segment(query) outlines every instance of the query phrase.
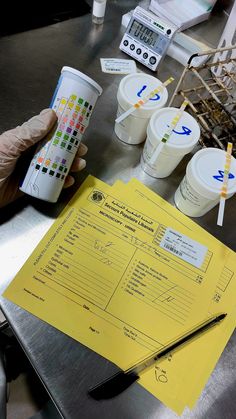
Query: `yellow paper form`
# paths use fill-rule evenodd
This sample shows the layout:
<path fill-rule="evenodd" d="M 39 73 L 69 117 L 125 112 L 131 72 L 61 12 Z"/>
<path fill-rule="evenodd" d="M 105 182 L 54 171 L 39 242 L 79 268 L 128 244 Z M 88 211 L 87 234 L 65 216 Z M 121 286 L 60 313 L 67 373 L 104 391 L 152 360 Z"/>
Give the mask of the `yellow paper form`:
<path fill-rule="evenodd" d="M 159 398 L 166 401 L 170 394 L 175 394 L 176 402 L 169 401 L 169 405 L 180 414 L 186 405 L 193 407 L 223 350 L 235 327 L 236 321 L 234 315 L 230 314 L 235 306 L 235 300 L 234 296 L 236 291 L 235 264 L 235 253 L 228 248 L 228 253 L 225 259 L 224 266 L 219 276 L 216 287 L 209 303 L 209 316 L 216 312 L 227 312 L 228 316 L 220 326 L 213 329 L 206 334 L 187 346 L 177 353 L 174 354 L 174 364 L 171 356 L 166 360 L 156 365 L 155 369 L 142 375 L 140 383 L 154 393 L 157 386 L 155 380 L 159 382 Z M 142 206 L 145 201 L 145 207 L 149 206 L 150 211 L 158 211 L 160 207 L 165 207 L 168 214 L 176 218 L 176 209 L 135 179 L 132 179 L 126 186 L 122 182 L 117 181 L 114 187 L 121 190 L 126 188 L 127 194 L 134 204 L 137 198 Z M 186 234 L 189 229 L 202 232 L 202 235 L 208 234 L 202 228 L 192 221 L 188 219 L 186 227 Z M 183 214 L 179 213 L 178 219 L 181 226 L 184 225 L 187 219 Z M 209 235 L 210 240 L 218 241 Z M 219 246 L 224 246 L 222 243 L 218 242 Z"/>
<path fill-rule="evenodd" d="M 235 253 L 230 251 L 226 259 L 224 268 L 221 274 L 214 294 L 209 307 L 209 314 L 216 311 L 217 308 L 219 311 L 228 313 L 227 317 L 220 327 L 211 330 L 208 339 L 206 334 L 197 341 L 196 341 L 189 352 L 188 356 L 191 361 L 191 373 L 196 380 L 190 380 L 188 376 L 185 379 L 185 385 L 188 389 L 190 394 L 188 405 L 191 409 L 195 405 L 196 401 L 205 385 L 229 339 L 235 328 L 236 324 L 235 309 L 236 309 L 234 296 L 236 295 L 235 258 Z M 204 355 L 201 360 L 200 366 L 198 361 L 199 357 L 199 353 Z"/>
<path fill-rule="evenodd" d="M 227 252 L 227 248 L 216 241 L 209 235 L 204 236 L 198 231 L 190 231 L 187 216 L 183 226 L 162 208 L 151 218 L 143 203 L 142 211 L 136 210 L 127 198 L 127 194 L 122 194 L 90 175 L 58 218 L 5 292 L 4 296 L 45 321 L 84 344 L 124 369 L 134 364 L 206 318 L 210 301 L 216 286 L 215 271 L 222 271 Z M 152 390 L 153 381 L 146 386 L 159 398 L 159 387 Z M 181 250 L 176 257 L 174 243 L 180 239 Z M 174 397 L 171 408 L 175 408 Z M 189 234 L 185 236 L 187 227 Z M 165 397 L 160 400 L 166 401 Z"/>

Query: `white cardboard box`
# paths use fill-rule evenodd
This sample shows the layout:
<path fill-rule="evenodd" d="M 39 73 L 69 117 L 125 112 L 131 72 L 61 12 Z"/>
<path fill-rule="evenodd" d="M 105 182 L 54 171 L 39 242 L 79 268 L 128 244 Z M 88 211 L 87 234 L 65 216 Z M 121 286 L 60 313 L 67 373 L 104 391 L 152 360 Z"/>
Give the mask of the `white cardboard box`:
<path fill-rule="evenodd" d="M 209 18 L 209 16 L 213 7 L 217 0 L 151 0 L 150 4 L 149 9 L 158 16 L 166 18 L 171 22 L 175 24 L 179 29 L 183 30 L 188 28 Z"/>

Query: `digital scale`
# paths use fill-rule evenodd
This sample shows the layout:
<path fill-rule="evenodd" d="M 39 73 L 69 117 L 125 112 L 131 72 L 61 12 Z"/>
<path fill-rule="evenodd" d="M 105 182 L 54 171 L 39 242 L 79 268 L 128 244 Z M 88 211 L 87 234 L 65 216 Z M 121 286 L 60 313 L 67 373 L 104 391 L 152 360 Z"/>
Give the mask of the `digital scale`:
<path fill-rule="evenodd" d="M 177 27 L 142 8 L 139 6 L 135 8 L 119 47 L 121 50 L 152 70 L 155 71 L 164 56 L 177 29 Z"/>

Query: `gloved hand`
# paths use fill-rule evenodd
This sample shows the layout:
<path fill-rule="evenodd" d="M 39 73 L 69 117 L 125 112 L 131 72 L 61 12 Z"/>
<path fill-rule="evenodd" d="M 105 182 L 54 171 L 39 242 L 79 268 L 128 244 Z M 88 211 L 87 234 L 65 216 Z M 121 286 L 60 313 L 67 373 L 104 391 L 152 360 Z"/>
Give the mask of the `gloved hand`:
<path fill-rule="evenodd" d="M 22 179 L 21 177 L 19 161 L 23 158 L 22 154 L 30 147 L 45 137 L 47 133 L 51 130 L 57 119 L 57 117 L 54 111 L 50 109 L 44 109 L 39 115 L 35 116 L 21 126 L 19 126 L 0 135 L 0 207 L 4 206 L 23 194 L 23 192 L 19 191 L 19 183 Z M 81 170 L 86 166 L 86 161 L 80 157 L 85 155 L 87 151 L 87 147 L 81 143 L 72 164 L 71 171 L 74 172 Z M 64 187 L 70 187 L 74 182 L 74 178 L 70 175 L 68 175 L 65 182 Z"/>

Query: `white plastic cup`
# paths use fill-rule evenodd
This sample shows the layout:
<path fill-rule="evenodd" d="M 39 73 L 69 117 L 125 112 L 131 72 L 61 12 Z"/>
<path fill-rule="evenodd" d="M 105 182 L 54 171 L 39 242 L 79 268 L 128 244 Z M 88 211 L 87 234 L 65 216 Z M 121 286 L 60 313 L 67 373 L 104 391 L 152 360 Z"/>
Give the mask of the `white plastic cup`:
<path fill-rule="evenodd" d="M 63 67 L 61 73 L 58 83 L 51 102 L 50 106 L 57 113 L 58 119 L 56 125 L 44 140 L 39 145 L 34 156 L 21 186 L 20 190 L 30 195 L 43 200 L 51 202 L 56 202 L 64 185 L 65 179 L 68 173 L 84 133 L 88 125 L 92 113 L 98 97 L 102 92 L 102 88 L 93 80 L 79 71 L 69 67 Z"/>
<path fill-rule="evenodd" d="M 187 165 L 186 174 L 175 193 L 174 200 L 177 208 L 185 214 L 192 217 L 199 217 L 205 214 L 220 202 L 220 193 L 222 188 L 223 182 L 224 169 L 226 158 L 226 152 L 222 150 L 214 148 L 204 148 L 195 154 Z M 228 178 L 227 199 L 233 196 L 236 191 L 236 158 L 231 157 L 230 173 Z"/>
<path fill-rule="evenodd" d="M 163 178 L 170 175 L 184 156 L 192 150 L 200 138 L 200 129 L 198 123 L 191 115 L 184 111 L 176 127 L 171 134 L 167 142 L 163 144 L 163 148 L 156 158 L 153 161 L 155 151 L 160 143 L 165 134 L 168 130 L 174 118 L 179 110 L 178 108 L 169 107 L 156 111 L 151 118 L 147 128 L 147 138 L 141 158 L 141 168 L 148 174 L 156 178 Z"/>
<path fill-rule="evenodd" d="M 115 123 L 115 132 L 118 138 L 124 142 L 130 144 L 141 144 L 145 139 L 147 126 L 150 118 L 155 111 L 165 106 L 168 98 L 168 93 L 165 87 L 161 93 L 157 94 L 146 103 L 138 109 L 137 109 L 120 123 Z M 117 94 L 118 105 L 117 116 L 118 117 L 129 109 L 141 99 L 143 99 L 151 93 L 155 89 L 163 83 L 153 76 L 142 73 L 133 73 L 126 76 L 120 82 Z"/>

